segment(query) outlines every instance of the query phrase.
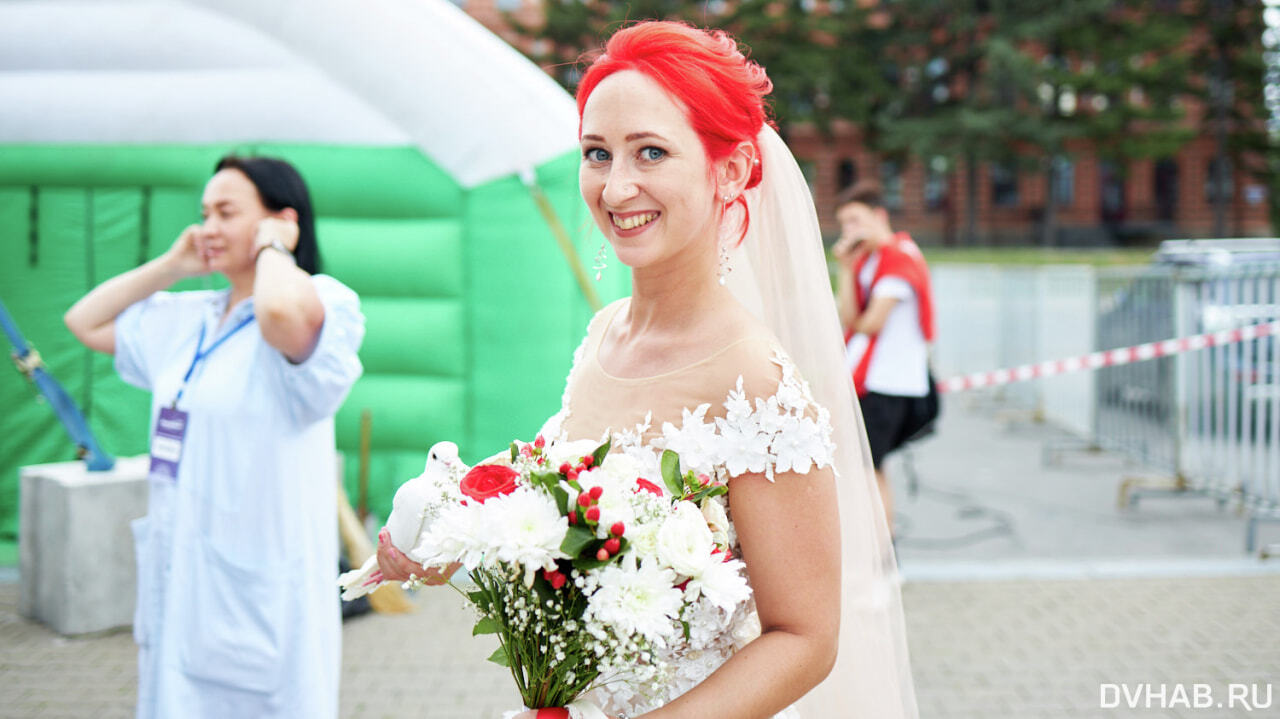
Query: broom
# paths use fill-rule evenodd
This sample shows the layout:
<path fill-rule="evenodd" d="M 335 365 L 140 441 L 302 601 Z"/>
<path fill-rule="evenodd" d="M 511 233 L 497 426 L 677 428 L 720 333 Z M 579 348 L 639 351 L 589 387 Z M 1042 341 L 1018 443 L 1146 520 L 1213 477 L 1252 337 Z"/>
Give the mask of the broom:
<path fill-rule="evenodd" d="M 338 505 L 338 520 L 340 535 L 346 548 L 350 564 L 358 568 L 376 551 L 360 519 L 350 503 L 343 485 L 339 480 Z M 386 614 L 408 613 L 416 609 L 399 585 L 391 583 L 384 585 L 368 595 L 371 608 L 376 612 Z M 370 447 L 369 439 L 371 423 L 370 413 L 366 410 L 361 416 L 361 443 L 360 452 L 361 474 L 367 477 Z"/>

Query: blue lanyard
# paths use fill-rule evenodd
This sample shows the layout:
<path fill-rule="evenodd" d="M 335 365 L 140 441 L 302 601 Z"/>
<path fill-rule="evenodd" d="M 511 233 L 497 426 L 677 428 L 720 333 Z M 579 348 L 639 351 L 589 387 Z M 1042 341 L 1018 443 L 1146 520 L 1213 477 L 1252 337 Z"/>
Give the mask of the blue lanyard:
<path fill-rule="evenodd" d="M 202 323 L 197 344 L 197 350 L 188 369 L 183 378 L 182 383 L 174 400 L 172 406 L 176 408 L 177 403 L 181 398 L 190 379 L 197 365 L 207 357 L 230 337 L 254 321 L 256 315 L 250 314 L 239 322 L 236 326 L 217 340 L 207 349 L 202 349 L 206 331 L 206 326 Z"/>

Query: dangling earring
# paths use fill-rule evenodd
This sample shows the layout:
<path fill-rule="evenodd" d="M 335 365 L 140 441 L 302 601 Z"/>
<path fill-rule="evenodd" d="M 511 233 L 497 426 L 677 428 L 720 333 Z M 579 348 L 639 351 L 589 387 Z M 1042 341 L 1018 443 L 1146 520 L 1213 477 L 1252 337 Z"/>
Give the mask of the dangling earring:
<path fill-rule="evenodd" d="M 719 245 L 718 280 L 720 285 L 725 286 L 728 274 L 733 270 L 730 264 L 729 251 L 727 241 L 723 238 Z M 727 210 L 729 205 L 734 198 L 732 194 L 728 193 L 723 195 L 723 200 Z"/>
<path fill-rule="evenodd" d="M 597 282 L 601 280 L 602 276 L 602 272 L 606 267 L 606 242 L 602 242 L 600 249 L 595 257 L 592 269 L 596 271 L 595 278 Z"/>

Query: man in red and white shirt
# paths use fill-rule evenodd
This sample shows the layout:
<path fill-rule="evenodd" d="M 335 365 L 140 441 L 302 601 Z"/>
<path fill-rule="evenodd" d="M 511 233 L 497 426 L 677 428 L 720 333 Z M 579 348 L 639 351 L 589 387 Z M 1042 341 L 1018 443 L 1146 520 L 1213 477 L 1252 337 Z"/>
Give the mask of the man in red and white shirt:
<path fill-rule="evenodd" d="M 847 361 L 859 399 L 888 524 L 892 531 L 893 497 L 882 467 L 885 457 L 908 440 L 908 418 L 914 403 L 929 394 L 928 345 L 933 339 L 933 303 L 928 271 L 923 255 L 908 233 L 893 231 L 878 183 L 864 181 L 851 186 L 838 197 L 836 214 L 842 233 L 832 250 L 840 264 L 837 303 L 847 345 Z"/>

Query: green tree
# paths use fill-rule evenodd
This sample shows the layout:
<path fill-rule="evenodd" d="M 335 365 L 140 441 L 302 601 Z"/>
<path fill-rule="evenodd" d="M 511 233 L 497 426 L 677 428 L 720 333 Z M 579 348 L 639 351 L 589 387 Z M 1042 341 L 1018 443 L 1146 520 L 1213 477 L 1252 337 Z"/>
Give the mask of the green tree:
<path fill-rule="evenodd" d="M 1232 174 L 1238 170 L 1243 176 L 1273 184 L 1268 162 L 1273 150 L 1266 124 L 1265 77 L 1263 34 L 1266 28 L 1263 17 L 1264 5 L 1260 0 L 1202 0 L 1195 4 L 1191 20 L 1202 30 L 1192 61 L 1201 74 L 1191 91 L 1206 107 L 1205 120 L 1215 139 L 1215 157 L 1210 166 L 1209 194 L 1213 211 L 1213 235 L 1221 237 L 1228 235 L 1227 213 L 1233 195 Z M 1270 203 L 1274 213 L 1278 200 L 1271 191 Z"/>
<path fill-rule="evenodd" d="M 1039 58 L 1027 53 L 1029 80 L 1036 83 L 1037 99 L 1026 108 L 1042 124 L 1035 147 L 1049 190 L 1041 230 L 1041 243 L 1051 245 L 1056 231 L 1056 204 L 1053 200 L 1058 159 L 1069 157 L 1069 141 L 1083 138 L 1093 153 L 1123 171 L 1133 160 L 1171 156 L 1195 134 L 1187 125 L 1180 100 L 1189 90 L 1190 57 L 1185 47 L 1190 23 L 1178 13 L 1152 12 L 1151 3 L 1141 0 L 1081 0 L 1058 7 L 1043 7 L 1040 21 L 1031 20 L 1024 41 L 1039 51 Z"/>
<path fill-rule="evenodd" d="M 747 47 L 751 58 L 765 67 L 775 86 L 770 105 L 781 128 L 798 123 L 813 123 L 826 133 L 837 118 L 867 126 L 874 106 L 884 98 L 887 88 L 879 68 L 876 45 L 883 34 L 870 31 L 865 19 L 870 11 L 853 2 L 834 9 L 799 0 L 742 0 L 732 3 L 637 0 L 623 3 L 574 0 L 546 0 L 543 26 L 525 26 L 510 18 L 517 33 L 543 42 L 532 60 L 552 69 L 555 77 L 570 93 L 575 90 L 581 69 L 577 61 L 584 51 L 600 47 L 609 34 L 629 22 L 650 19 L 673 19 L 704 27 L 711 26 L 725 29 Z"/>

